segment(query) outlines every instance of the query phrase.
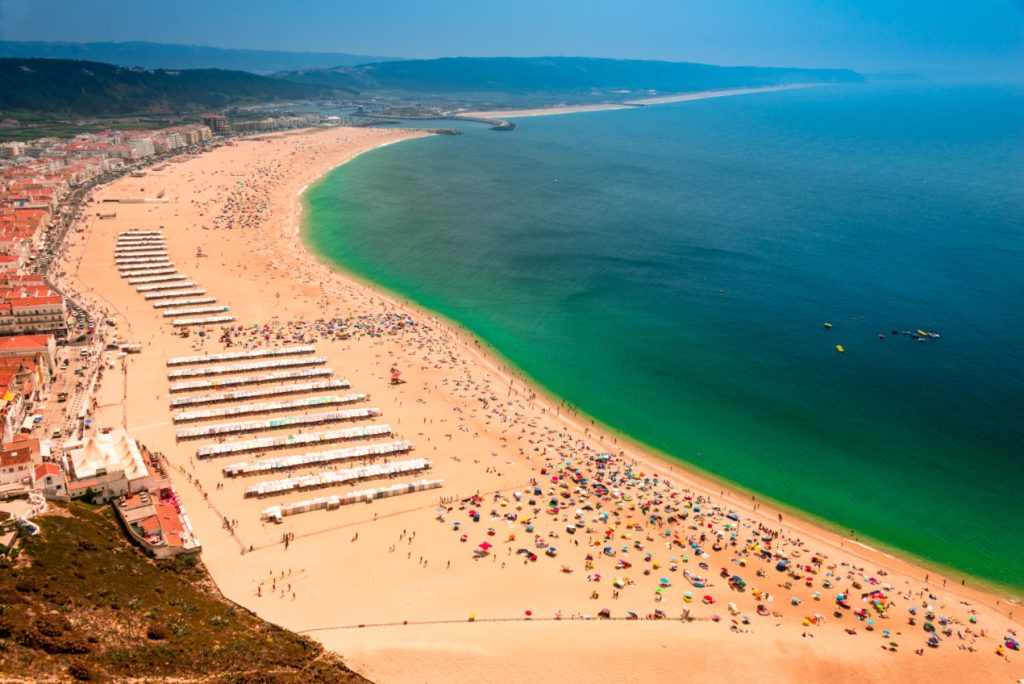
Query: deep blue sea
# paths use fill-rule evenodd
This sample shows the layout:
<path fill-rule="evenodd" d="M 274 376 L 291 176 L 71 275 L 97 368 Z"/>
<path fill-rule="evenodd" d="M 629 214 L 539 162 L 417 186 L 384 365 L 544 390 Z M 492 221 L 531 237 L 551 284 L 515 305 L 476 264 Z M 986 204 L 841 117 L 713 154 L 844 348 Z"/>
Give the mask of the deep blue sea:
<path fill-rule="evenodd" d="M 467 124 L 464 135 L 413 140 L 373 151 L 329 174 L 306 194 L 306 240 L 340 266 L 464 324 L 546 389 L 608 425 L 695 467 L 882 544 L 993 582 L 1024 589 L 1024 167 L 1024 91 L 1020 87 L 862 86 L 814 88 L 595 113 L 518 119 L 519 129 L 506 134 Z M 922 342 L 892 330 L 940 333 Z"/>

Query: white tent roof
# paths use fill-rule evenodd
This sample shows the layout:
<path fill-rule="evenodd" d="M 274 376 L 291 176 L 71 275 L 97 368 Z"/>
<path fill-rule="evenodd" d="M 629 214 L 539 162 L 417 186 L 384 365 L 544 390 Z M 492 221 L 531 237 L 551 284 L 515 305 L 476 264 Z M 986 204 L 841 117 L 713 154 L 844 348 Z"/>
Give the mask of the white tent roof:
<path fill-rule="evenodd" d="M 83 479 L 95 476 L 100 469 L 105 469 L 108 474 L 119 471 L 123 472 L 128 479 L 142 478 L 148 476 L 148 470 L 135 440 L 129 437 L 122 428 L 106 434 L 97 434 L 89 436 L 82 442 L 80 447 L 75 449 L 68 454 L 76 479 Z"/>

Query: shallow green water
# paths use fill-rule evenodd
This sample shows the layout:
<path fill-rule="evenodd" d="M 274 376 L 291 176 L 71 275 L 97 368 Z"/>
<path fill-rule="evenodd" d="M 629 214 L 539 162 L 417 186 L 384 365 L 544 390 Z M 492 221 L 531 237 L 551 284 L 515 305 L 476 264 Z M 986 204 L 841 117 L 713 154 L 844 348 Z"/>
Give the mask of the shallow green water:
<path fill-rule="evenodd" d="M 580 115 L 523 119 L 511 134 L 469 125 L 465 135 L 413 140 L 369 153 L 331 173 L 306 194 L 306 238 L 315 249 L 340 265 L 464 324 L 547 388 L 604 422 L 683 461 L 870 538 L 1019 590 L 1024 586 L 1022 439 L 1024 433 L 1024 361 L 1017 318 L 1024 312 L 1024 99 L 1019 89 L 918 88 L 910 91 L 864 86 L 812 89 Z M 890 332 L 922 329 L 941 332 L 941 339 L 922 342 Z"/>

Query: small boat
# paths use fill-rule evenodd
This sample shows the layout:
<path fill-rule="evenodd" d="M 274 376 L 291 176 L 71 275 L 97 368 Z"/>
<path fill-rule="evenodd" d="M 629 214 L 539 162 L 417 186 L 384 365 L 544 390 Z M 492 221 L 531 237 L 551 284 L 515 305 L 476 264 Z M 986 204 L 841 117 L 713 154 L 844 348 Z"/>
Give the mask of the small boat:
<path fill-rule="evenodd" d="M 845 347 L 844 349 L 843 345 L 836 345 L 836 348 L 837 352 L 841 353 L 845 353 Z"/>
<path fill-rule="evenodd" d="M 829 322 L 825 322 L 824 324 L 824 328 L 826 329 L 830 329 L 833 327 L 831 323 Z"/>

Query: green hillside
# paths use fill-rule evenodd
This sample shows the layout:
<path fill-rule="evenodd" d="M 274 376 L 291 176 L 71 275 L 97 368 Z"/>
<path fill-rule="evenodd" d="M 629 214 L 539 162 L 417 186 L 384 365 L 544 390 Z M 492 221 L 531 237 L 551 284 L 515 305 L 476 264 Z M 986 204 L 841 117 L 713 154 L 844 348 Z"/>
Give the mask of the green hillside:
<path fill-rule="evenodd" d="M 0 60 L 0 114 L 9 115 L 24 112 L 39 113 L 54 117 L 147 115 L 185 112 L 245 103 L 294 100 L 336 96 L 337 92 L 330 87 L 297 83 L 264 77 L 246 72 L 211 69 L 187 70 L 155 70 L 131 69 L 95 62 L 60 60 L 11 58 Z"/>
<path fill-rule="evenodd" d="M 651 90 L 662 93 L 806 83 L 847 83 L 864 81 L 863 77 L 853 71 L 841 69 L 802 69 L 767 67 L 726 67 L 693 63 L 566 57 L 540 57 L 536 58 L 454 58 L 396 61 L 330 69 L 279 72 L 275 77 L 299 83 L 354 89 L 364 92 L 379 90 L 421 93 L 522 93 L 614 91 L 621 90 L 633 93 Z"/>
<path fill-rule="evenodd" d="M 0 680 L 34 681 L 159 682 L 204 682 L 215 684 L 268 682 L 301 684 L 360 683 L 367 680 L 347 669 L 338 657 L 325 651 L 318 643 L 270 624 L 223 598 L 200 565 L 180 560 L 153 562 L 126 541 L 109 507 L 97 509 L 74 503 L 38 520 L 42 534 L 27 538 L 16 561 L 0 560 Z"/>

